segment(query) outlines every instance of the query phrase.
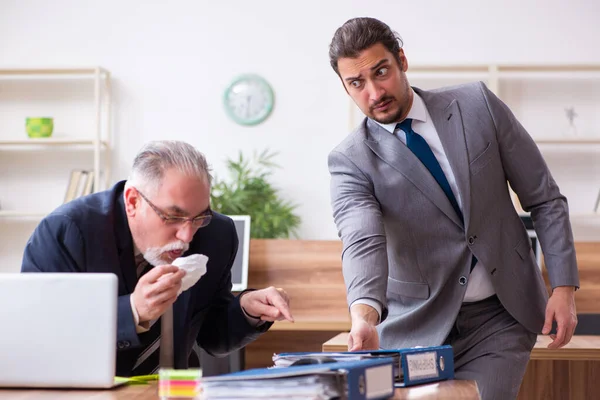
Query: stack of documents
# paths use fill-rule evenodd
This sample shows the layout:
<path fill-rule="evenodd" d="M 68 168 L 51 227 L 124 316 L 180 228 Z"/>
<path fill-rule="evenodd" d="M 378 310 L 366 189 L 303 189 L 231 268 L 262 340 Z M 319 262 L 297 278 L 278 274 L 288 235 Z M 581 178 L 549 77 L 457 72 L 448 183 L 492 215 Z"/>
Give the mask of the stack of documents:
<path fill-rule="evenodd" d="M 389 351 L 387 350 L 381 350 L 379 351 L 369 351 L 347 352 L 301 352 L 283 353 L 275 354 L 272 359 L 275 367 L 286 367 L 290 366 L 294 363 L 311 358 L 319 361 L 323 361 L 323 359 L 330 359 L 335 362 L 350 361 L 358 361 L 368 359 L 389 357 L 394 359 L 395 363 L 399 365 L 400 363 L 400 353 L 396 350 Z"/>
<path fill-rule="evenodd" d="M 200 391 L 199 398 L 204 399 L 246 398 L 251 399 L 284 399 L 288 400 L 301 399 L 314 399 L 318 400 L 345 399 L 355 400 L 386 399 L 393 395 L 394 388 L 392 358 L 387 358 L 378 359 L 295 366 L 291 366 L 287 368 L 265 368 L 248 370 L 219 376 L 202 378 L 200 382 Z"/>
<path fill-rule="evenodd" d="M 249 398 L 266 399 L 264 398 L 277 399 L 281 398 L 290 399 L 331 399 L 340 397 L 340 393 L 337 381 L 337 374 L 333 372 L 316 375 L 267 377 L 263 378 L 254 378 L 247 380 L 230 380 L 204 382 L 201 387 L 201 399 L 237 398 Z"/>
<path fill-rule="evenodd" d="M 274 354 L 273 359 L 275 367 L 287 367 L 293 364 L 312 359 L 317 362 L 332 361 L 338 362 L 388 358 L 392 360 L 394 369 L 394 380 L 398 387 L 407 386 L 449 379 L 454 379 L 453 351 L 451 346 L 443 346 L 420 347 L 399 349 L 358 351 L 350 352 L 297 352 Z"/>

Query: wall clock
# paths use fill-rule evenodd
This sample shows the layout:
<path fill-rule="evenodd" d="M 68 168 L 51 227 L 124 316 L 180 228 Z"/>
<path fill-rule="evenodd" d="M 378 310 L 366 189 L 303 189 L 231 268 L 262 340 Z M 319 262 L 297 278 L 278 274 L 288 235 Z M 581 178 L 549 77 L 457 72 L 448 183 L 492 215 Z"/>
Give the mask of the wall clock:
<path fill-rule="evenodd" d="M 274 94 L 272 89 L 268 82 L 260 76 L 252 74 L 247 74 L 235 78 L 225 91 L 224 96 L 224 106 L 227 113 L 230 118 L 237 123 L 243 125 L 255 125 L 261 123 L 271 114 L 274 104 Z"/>

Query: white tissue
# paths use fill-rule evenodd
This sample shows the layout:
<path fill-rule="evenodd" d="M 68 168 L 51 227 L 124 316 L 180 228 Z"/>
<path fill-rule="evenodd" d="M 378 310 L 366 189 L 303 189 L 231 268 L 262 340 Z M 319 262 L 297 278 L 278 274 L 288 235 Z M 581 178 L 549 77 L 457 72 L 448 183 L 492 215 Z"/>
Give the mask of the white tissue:
<path fill-rule="evenodd" d="M 179 257 L 172 262 L 172 265 L 176 266 L 186 271 L 185 275 L 182 279 L 182 285 L 178 295 L 192 287 L 207 271 L 206 265 L 208 261 L 208 257 L 201 254 L 195 254 L 185 257 Z"/>

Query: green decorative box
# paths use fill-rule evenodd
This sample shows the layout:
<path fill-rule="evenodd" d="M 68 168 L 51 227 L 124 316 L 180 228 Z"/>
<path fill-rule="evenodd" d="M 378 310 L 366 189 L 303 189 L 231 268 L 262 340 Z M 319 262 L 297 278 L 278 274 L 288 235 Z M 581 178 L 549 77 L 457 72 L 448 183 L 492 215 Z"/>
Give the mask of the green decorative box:
<path fill-rule="evenodd" d="M 27 133 L 30 138 L 34 138 L 51 137 L 53 130 L 53 118 L 45 117 L 27 117 L 26 120 L 26 129 Z"/>

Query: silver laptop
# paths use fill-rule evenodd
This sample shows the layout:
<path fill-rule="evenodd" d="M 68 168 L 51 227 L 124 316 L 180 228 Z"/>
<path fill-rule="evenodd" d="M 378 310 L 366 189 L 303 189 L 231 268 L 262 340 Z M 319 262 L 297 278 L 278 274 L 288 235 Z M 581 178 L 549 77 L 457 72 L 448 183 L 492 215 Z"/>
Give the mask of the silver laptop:
<path fill-rule="evenodd" d="M 114 274 L 79 273 L 0 273 L 0 387 L 23 387 L 106 388 L 114 386 L 116 350 L 118 280 Z"/>

